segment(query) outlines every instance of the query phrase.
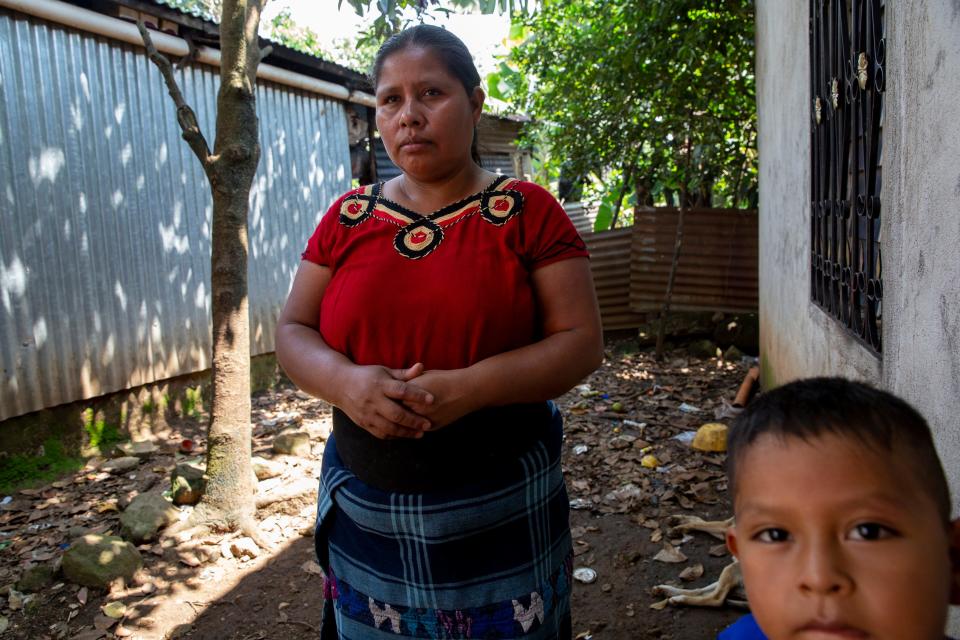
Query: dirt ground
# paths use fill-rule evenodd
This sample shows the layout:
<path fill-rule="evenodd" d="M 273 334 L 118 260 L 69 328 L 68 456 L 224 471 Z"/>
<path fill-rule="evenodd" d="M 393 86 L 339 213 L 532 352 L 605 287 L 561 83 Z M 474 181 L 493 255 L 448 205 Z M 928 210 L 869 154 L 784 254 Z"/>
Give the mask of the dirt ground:
<path fill-rule="evenodd" d="M 575 638 L 704 640 L 712 637 L 744 612 L 738 609 L 649 608 L 661 599 L 650 588 L 663 583 L 695 587 L 711 583 L 730 560 L 717 539 L 701 534 L 672 536 L 667 519 L 676 513 L 721 520 L 729 515 L 722 455 L 692 450 L 687 439 L 702 423 L 718 421 L 714 415 L 735 393 L 750 363 L 692 357 L 684 350 L 673 351 L 661 364 L 628 340 L 609 344 L 607 362 L 581 385 L 557 401 L 566 418 L 564 465 L 571 501 L 576 567 L 594 569 L 597 580 L 588 584 L 576 582 L 572 601 Z M 140 545 L 145 565 L 129 584 L 113 584 L 109 590 L 82 589 L 60 576 L 33 594 L 20 594 L 15 585 L 30 565 L 56 564 L 78 526 L 89 532 L 117 532 L 119 513 L 137 493 L 163 488 L 175 463 L 185 457 L 176 451 L 182 437 L 192 437 L 202 446 L 201 425 L 185 421 L 161 448 L 134 471 L 120 475 L 102 472 L 96 459 L 84 471 L 46 487 L 19 493 L 0 507 L 0 623 L 9 624 L 0 637 L 33 640 L 64 638 L 95 640 L 102 638 L 245 640 L 276 638 L 296 640 L 318 637 L 322 579 L 314 560 L 312 530 L 316 491 L 264 507 L 258 513 L 264 534 L 276 547 L 252 557 L 232 557 L 236 534 Z M 254 397 L 254 452 L 283 464 L 283 475 L 260 483 L 260 496 L 315 481 L 330 422 L 330 407 L 285 385 Z M 288 429 L 307 431 L 314 443 L 310 456 L 283 456 L 270 453 L 274 436 Z M 116 604 L 110 618 L 102 608 L 110 602 L 123 603 L 122 611 Z M 673 564 L 653 559 L 659 554 L 675 556 Z M 681 553 L 660 554 L 666 546 Z"/>

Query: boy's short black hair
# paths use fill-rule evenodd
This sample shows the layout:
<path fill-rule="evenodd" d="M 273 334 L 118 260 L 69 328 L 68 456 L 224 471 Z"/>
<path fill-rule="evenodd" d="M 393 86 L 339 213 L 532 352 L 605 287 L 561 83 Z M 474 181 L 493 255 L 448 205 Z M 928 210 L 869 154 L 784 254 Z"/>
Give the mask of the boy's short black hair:
<path fill-rule="evenodd" d="M 876 389 L 866 384 L 840 378 L 812 378 L 789 383 L 758 396 L 732 424 L 728 440 L 727 476 L 732 496 L 736 496 L 736 477 L 737 465 L 750 445 L 761 436 L 767 434 L 780 438 L 796 437 L 806 441 L 828 434 L 854 439 L 868 446 L 890 453 L 897 452 L 907 456 L 921 481 L 929 491 L 945 524 L 950 522 L 951 504 L 948 484 L 928 426 L 923 417 L 906 402 L 890 393 Z"/>

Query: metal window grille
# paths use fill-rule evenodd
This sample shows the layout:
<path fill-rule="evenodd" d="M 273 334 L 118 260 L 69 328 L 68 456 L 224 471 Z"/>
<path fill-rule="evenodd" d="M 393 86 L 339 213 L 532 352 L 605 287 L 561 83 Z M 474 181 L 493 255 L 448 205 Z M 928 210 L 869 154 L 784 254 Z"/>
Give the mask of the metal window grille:
<path fill-rule="evenodd" d="M 882 283 L 880 236 L 881 139 L 885 75 L 884 0 L 810 0 L 810 40 L 812 101 L 811 120 L 811 193 L 811 297 L 813 302 L 837 320 L 876 355 L 881 354 Z"/>

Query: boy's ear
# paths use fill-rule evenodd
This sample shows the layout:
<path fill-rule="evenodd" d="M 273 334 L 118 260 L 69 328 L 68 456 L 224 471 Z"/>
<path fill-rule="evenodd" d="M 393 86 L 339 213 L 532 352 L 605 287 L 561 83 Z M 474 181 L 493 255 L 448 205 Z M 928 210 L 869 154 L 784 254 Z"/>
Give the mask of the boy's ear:
<path fill-rule="evenodd" d="M 738 557 L 738 550 L 735 524 L 727 529 L 725 533 L 726 543 L 728 549 L 734 557 Z M 960 589 L 958 589 L 958 595 L 960 595 Z"/>
<path fill-rule="evenodd" d="M 950 604 L 960 604 L 960 519 L 951 521 L 950 554 L 952 569 L 952 586 Z"/>

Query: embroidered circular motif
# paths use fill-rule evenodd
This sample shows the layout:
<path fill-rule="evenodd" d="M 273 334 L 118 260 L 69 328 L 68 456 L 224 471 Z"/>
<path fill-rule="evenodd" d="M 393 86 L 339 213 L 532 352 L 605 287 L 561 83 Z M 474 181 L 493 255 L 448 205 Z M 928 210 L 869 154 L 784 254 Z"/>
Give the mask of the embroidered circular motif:
<path fill-rule="evenodd" d="M 497 226 L 501 226 L 518 213 L 522 208 L 522 195 L 515 191 L 507 190 L 481 194 L 481 213 L 485 220 Z"/>
<path fill-rule="evenodd" d="M 428 219 L 421 219 L 403 227 L 397 234 L 394 241 L 395 247 L 403 256 L 413 259 L 423 258 L 437 248 L 443 239 L 443 230 L 437 223 Z"/>
<path fill-rule="evenodd" d="M 345 199 L 341 204 L 340 213 L 340 222 L 346 226 L 351 227 L 358 225 L 368 217 L 373 207 L 373 203 L 369 197 L 358 194 Z"/>

